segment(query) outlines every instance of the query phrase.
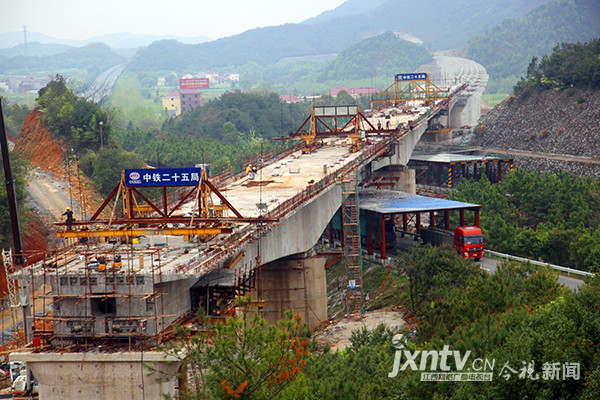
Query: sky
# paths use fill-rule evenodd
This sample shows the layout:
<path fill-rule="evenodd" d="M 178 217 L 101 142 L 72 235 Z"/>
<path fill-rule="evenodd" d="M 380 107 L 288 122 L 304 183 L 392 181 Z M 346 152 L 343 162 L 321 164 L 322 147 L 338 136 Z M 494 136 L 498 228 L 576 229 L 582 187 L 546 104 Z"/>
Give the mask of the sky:
<path fill-rule="evenodd" d="M 0 0 L 0 33 L 22 31 L 25 24 L 28 32 L 36 32 L 63 39 L 82 40 L 105 34 L 127 32 L 139 34 L 187 36 L 207 36 L 213 39 L 237 34 L 253 28 L 299 22 L 336 7 L 346 0 L 159 0 Z"/>

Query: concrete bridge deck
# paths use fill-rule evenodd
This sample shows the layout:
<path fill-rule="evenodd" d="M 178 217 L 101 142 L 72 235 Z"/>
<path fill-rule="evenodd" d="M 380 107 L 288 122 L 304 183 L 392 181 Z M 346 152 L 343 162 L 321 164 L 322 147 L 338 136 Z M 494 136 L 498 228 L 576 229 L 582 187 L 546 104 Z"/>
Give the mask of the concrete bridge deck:
<path fill-rule="evenodd" d="M 119 273 L 151 274 L 155 259 L 160 259 L 161 279 L 166 282 L 187 278 L 199 277 L 216 267 L 226 265 L 234 255 L 244 251 L 244 258 L 238 266 L 247 269 L 255 268 L 258 262 L 268 262 L 293 254 L 304 252 L 312 247 L 330 219 L 341 204 L 342 198 L 338 183 L 342 167 L 359 163 L 358 173 L 371 161 L 370 171 L 394 164 L 407 165 L 410 154 L 427 126 L 428 120 L 435 117 L 437 112 L 450 103 L 452 99 L 436 102 L 432 107 L 424 107 L 421 101 L 412 102 L 402 107 L 409 113 L 401 113 L 398 109 L 379 111 L 367 117 L 374 126 L 380 124 L 385 128 L 388 122 L 392 129 L 398 128 L 394 137 L 373 138 L 370 144 L 353 153 L 349 152 L 349 140 L 334 138 L 324 140 L 324 145 L 312 153 L 304 154 L 299 150 L 273 162 L 266 160 L 264 167 L 258 166 L 258 171 L 253 179 L 248 175 L 226 185 L 220 189 L 229 202 L 245 217 L 258 217 L 263 216 L 281 219 L 281 223 L 261 226 L 240 223 L 231 235 L 217 237 L 204 245 L 197 246 L 184 242 L 181 237 L 169 236 L 141 237 L 137 243 L 119 247 L 114 244 L 100 243 L 91 250 L 80 250 L 78 254 L 66 252 L 64 266 L 60 273 L 85 275 L 89 261 L 82 254 L 91 255 L 106 252 L 122 253 L 124 267 Z M 307 216 L 307 220 L 294 220 L 293 216 L 314 199 L 326 193 L 320 204 L 314 204 Z M 295 246 L 274 246 L 275 242 L 283 241 L 290 245 L 290 237 L 298 238 Z M 33 275 L 42 276 L 45 272 L 42 263 L 34 267 Z M 183 206 L 182 212 L 192 212 L 192 203 Z M 392 155 L 384 158 L 378 156 L 390 149 Z M 408 121 L 415 121 L 413 129 L 408 129 Z M 276 230 L 276 237 L 270 234 L 271 230 Z M 309 227 L 305 237 L 299 237 Z M 257 236 L 262 244 L 262 248 L 258 245 Z M 135 257 L 126 253 L 136 253 Z"/>

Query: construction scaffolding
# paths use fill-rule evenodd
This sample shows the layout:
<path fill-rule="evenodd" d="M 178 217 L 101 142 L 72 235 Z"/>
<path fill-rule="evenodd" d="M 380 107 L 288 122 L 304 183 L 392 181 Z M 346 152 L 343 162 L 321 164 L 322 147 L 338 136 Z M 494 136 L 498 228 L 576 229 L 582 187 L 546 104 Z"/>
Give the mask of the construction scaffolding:
<path fill-rule="evenodd" d="M 3 249 L 2 251 L 3 265 L 4 279 L 6 279 L 7 296 L 5 300 L 3 309 L 8 309 L 10 312 L 12 320 L 13 334 L 18 327 L 18 308 L 20 303 L 17 297 L 17 289 L 14 281 L 8 278 L 9 275 L 14 269 L 12 251 L 11 249 L 7 250 Z M 2 335 L 2 336 L 4 340 L 4 335 Z"/>
<path fill-rule="evenodd" d="M 101 346 L 137 348 L 155 346 L 160 343 L 160 334 L 173 315 L 166 315 L 164 304 L 165 291 L 163 285 L 161 266 L 161 258 L 165 256 L 165 249 L 156 248 L 141 251 L 137 249 L 113 249 L 89 244 L 86 248 L 47 255 L 41 263 L 25 267 L 17 274 L 13 274 L 13 278 L 31 282 L 33 341 L 35 347 L 43 346 L 65 348 L 71 346 L 78 348 Z M 34 287 L 46 288 L 51 287 L 51 293 L 34 291 Z"/>
<path fill-rule="evenodd" d="M 362 276 L 362 256 L 360 234 L 359 204 L 358 187 L 356 176 L 357 172 L 355 167 L 351 166 L 342 168 L 342 216 L 344 240 L 343 246 L 344 250 L 344 260 L 347 286 L 346 289 L 346 317 L 363 316 L 364 310 Z"/>

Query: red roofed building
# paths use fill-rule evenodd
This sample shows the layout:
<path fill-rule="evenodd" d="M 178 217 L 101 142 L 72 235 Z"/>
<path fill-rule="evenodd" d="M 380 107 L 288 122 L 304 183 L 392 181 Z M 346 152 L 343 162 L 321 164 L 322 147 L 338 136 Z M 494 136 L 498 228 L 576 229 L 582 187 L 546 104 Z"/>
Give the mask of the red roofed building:
<path fill-rule="evenodd" d="M 345 90 L 348 94 L 354 98 L 357 98 L 362 95 L 365 96 L 369 96 L 373 94 L 381 92 L 381 90 L 376 88 L 351 88 L 346 86 L 342 86 L 331 90 L 325 94 L 336 97 L 341 90 Z"/>
<path fill-rule="evenodd" d="M 300 98 L 290 94 L 286 95 L 279 96 L 281 100 L 286 102 L 287 103 L 294 103 L 302 101 Z"/>

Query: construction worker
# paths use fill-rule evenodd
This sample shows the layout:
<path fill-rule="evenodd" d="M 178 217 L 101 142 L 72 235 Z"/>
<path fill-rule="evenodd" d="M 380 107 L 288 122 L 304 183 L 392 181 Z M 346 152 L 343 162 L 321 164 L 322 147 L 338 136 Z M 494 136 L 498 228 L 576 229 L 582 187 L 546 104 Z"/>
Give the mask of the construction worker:
<path fill-rule="evenodd" d="M 252 164 L 249 164 L 246 169 L 245 171 L 247 175 L 251 175 L 252 171 Z"/>
<path fill-rule="evenodd" d="M 66 212 L 61 215 L 66 216 L 66 220 L 67 228 L 69 231 L 72 229 L 73 217 L 73 213 L 69 207 L 67 207 L 66 210 Z"/>

